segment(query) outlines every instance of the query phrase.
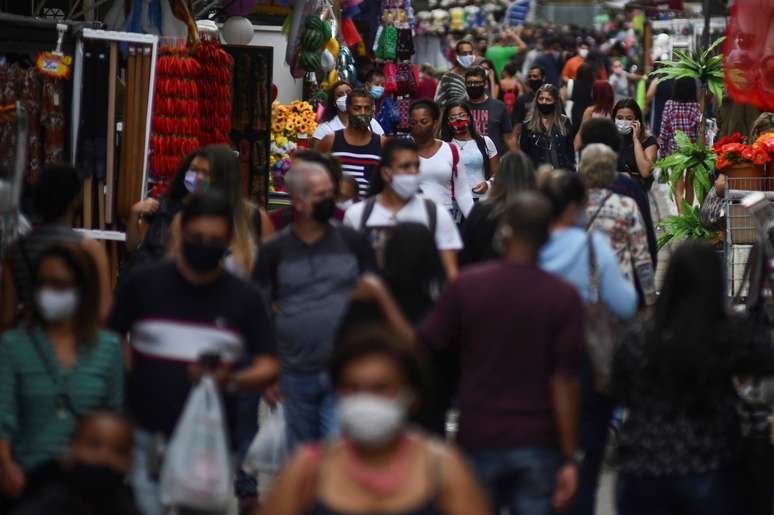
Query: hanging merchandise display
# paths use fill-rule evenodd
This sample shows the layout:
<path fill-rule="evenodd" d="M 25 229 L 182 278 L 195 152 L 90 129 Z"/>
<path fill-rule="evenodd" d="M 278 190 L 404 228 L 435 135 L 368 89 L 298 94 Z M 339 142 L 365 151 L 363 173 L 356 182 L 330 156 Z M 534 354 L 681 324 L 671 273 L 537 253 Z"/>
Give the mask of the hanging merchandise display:
<path fill-rule="evenodd" d="M 198 77 L 199 109 L 199 145 L 205 145 L 219 143 L 230 143 L 232 96 L 232 73 L 233 59 L 230 54 L 223 49 L 215 37 L 202 35 L 202 39 L 195 52 L 195 57 L 200 66 Z"/>

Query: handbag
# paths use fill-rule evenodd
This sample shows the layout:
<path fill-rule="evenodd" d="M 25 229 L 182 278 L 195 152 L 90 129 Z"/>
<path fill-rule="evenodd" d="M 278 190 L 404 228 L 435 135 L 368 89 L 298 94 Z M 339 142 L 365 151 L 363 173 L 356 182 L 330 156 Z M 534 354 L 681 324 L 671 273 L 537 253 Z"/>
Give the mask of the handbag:
<path fill-rule="evenodd" d="M 622 335 L 623 325 L 618 317 L 611 312 L 601 297 L 601 280 L 591 233 L 587 237 L 588 256 L 590 273 L 589 290 L 589 300 L 585 307 L 586 315 L 585 334 L 587 352 L 591 362 L 593 375 L 593 385 L 595 390 L 600 393 L 609 393 L 613 356 Z"/>
<path fill-rule="evenodd" d="M 699 219 L 701 225 L 708 230 L 719 231 L 725 229 L 725 218 L 724 199 L 717 195 L 716 189 L 712 187 L 707 195 L 703 204 L 700 210 Z"/>

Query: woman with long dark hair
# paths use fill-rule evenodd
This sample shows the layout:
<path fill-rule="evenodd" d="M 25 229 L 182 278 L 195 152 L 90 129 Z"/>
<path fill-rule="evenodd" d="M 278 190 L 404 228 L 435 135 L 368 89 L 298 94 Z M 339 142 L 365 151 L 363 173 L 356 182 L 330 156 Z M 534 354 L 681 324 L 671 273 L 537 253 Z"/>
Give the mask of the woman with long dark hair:
<path fill-rule="evenodd" d="M 583 113 L 581 121 L 581 125 L 591 118 L 610 118 L 611 112 L 613 107 L 614 93 L 612 86 L 606 81 L 598 80 L 593 83 L 591 97 L 593 102 Z M 577 152 L 581 148 L 580 129 L 575 136 L 575 148 Z"/>
<path fill-rule="evenodd" d="M 611 115 L 622 138 L 622 142 L 618 160 L 618 171 L 627 173 L 641 185 L 647 193 L 653 182 L 653 164 L 656 160 L 658 149 L 657 140 L 647 130 L 644 125 L 642 112 L 637 102 L 632 97 L 620 101 L 614 106 Z"/>
<path fill-rule="evenodd" d="M 512 151 L 507 153 L 500 159 L 495 181 L 487 198 L 477 203 L 462 226 L 462 234 L 464 246 L 460 256 L 461 265 L 471 264 L 500 257 L 495 242 L 495 234 L 501 217 L 512 200 L 519 192 L 535 189 L 536 183 L 535 170 L 529 157 L 521 151 Z"/>
<path fill-rule="evenodd" d="M 618 513 L 622 515 L 645 514 L 702 514 L 725 515 L 741 513 L 734 501 L 735 478 L 731 471 L 735 458 L 735 439 L 738 428 L 735 391 L 732 386 L 732 377 L 738 370 L 740 352 L 745 342 L 739 341 L 740 329 L 727 314 L 723 268 L 719 256 L 707 242 L 689 241 L 677 248 L 672 256 L 652 322 L 629 332 L 616 354 L 613 366 L 612 392 L 629 412 L 620 431 L 618 449 L 619 465 L 617 495 Z"/>
<path fill-rule="evenodd" d="M 65 450 L 80 417 L 96 410 L 119 410 L 123 404 L 123 352 L 118 336 L 100 329 L 97 270 L 93 259 L 76 244 L 57 244 L 44 251 L 35 264 L 33 316 L 31 322 L 4 333 L 0 346 L 0 497 L 17 498 L 24 490 L 28 473 L 34 468 L 59 457 Z"/>
<path fill-rule="evenodd" d="M 470 109 L 466 103 L 454 101 L 449 103 L 444 111 L 441 124 L 441 139 L 452 143 L 458 147 L 468 180 L 475 199 L 481 198 L 490 188 L 499 160 L 494 142 L 487 136 L 482 136 L 477 133 Z"/>
<path fill-rule="evenodd" d="M 578 133 L 583 120 L 583 116 L 588 107 L 592 105 L 592 90 L 594 82 L 594 71 L 590 65 L 584 63 L 578 69 L 577 74 L 577 78 L 573 81 L 572 86 L 568 85 L 568 91 L 571 87 L 571 92 L 568 96 L 568 100 L 572 101 L 572 108 L 570 114 L 572 125 L 572 136 Z"/>
<path fill-rule="evenodd" d="M 347 109 L 347 97 L 353 89 L 349 82 L 341 80 L 332 85 L 327 91 L 326 104 L 323 116 L 312 137 L 313 146 L 315 146 L 327 136 L 347 127 L 349 121 Z M 375 134 L 380 135 L 384 135 L 384 131 L 380 124 L 373 118 L 370 123 L 371 131 Z"/>
<path fill-rule="evenodd" d="M 548 164 L 555 168 L 561 168 L 571 170 L 575 170 L 575 153 L 572 141 L 573 136 L 571 123 L 563 113 L 559 91 L 553 84 L 544 84 L 538 90 L 520 137 L 520 149 L 531 158 L 535 169 L 543 164 Z"/>

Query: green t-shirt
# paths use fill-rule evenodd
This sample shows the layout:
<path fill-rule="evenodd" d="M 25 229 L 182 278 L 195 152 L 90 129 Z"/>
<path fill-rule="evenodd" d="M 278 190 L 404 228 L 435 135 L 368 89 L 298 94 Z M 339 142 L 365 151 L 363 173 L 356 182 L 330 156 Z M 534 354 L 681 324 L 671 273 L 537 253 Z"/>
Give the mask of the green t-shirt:
<path fill-rule="evenodd" d="M 518 52 L 518 48 L 509 46 L 493 46 L 488 48 L 484 58 L 491 60 L 494 65 L 498 79 L 500 78 L 503 69 L 512 59 Z"/>
<path fill-rule="evenodd" d="M 76 417 L 98 410 L 119 410 L 123 403 L 124 379 L 121 343 L 114 333 L 99 331 L 96 344 L 80 350 L 71 369 L 63 370 L 45 333 L 39 326 L 31 329 L 17 329 L 6 332 L 0 342 L 0 440 L 9 441 L 16 462 L 26 472 L 38 465 L 59 457 L 67 448 L 76 425 Z M 75 415 L 62 408 L 62 392 L 67 394 Z"/>

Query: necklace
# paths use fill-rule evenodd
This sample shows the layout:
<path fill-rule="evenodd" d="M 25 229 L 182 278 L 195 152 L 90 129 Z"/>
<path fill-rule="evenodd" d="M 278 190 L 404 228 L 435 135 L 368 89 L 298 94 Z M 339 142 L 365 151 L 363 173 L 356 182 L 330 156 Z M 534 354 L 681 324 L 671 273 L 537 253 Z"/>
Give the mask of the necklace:
<path fill-rule="evenodd" d="M 386 496 L 394 494 L 399 491 L 406 479 L 411 456 L 410 450 L 414 447 L 414 440 L 403 434 L 400 439 L 395 457 L 389 465 L 383 469 L 377 470 L 363 463 L 358 456 L 354 445 L 349 440 L 345 440 L 345 447 L 346 455 L 345 460 L 347 472 L 354 481 L 369 490 L 380 495 Z"/>

